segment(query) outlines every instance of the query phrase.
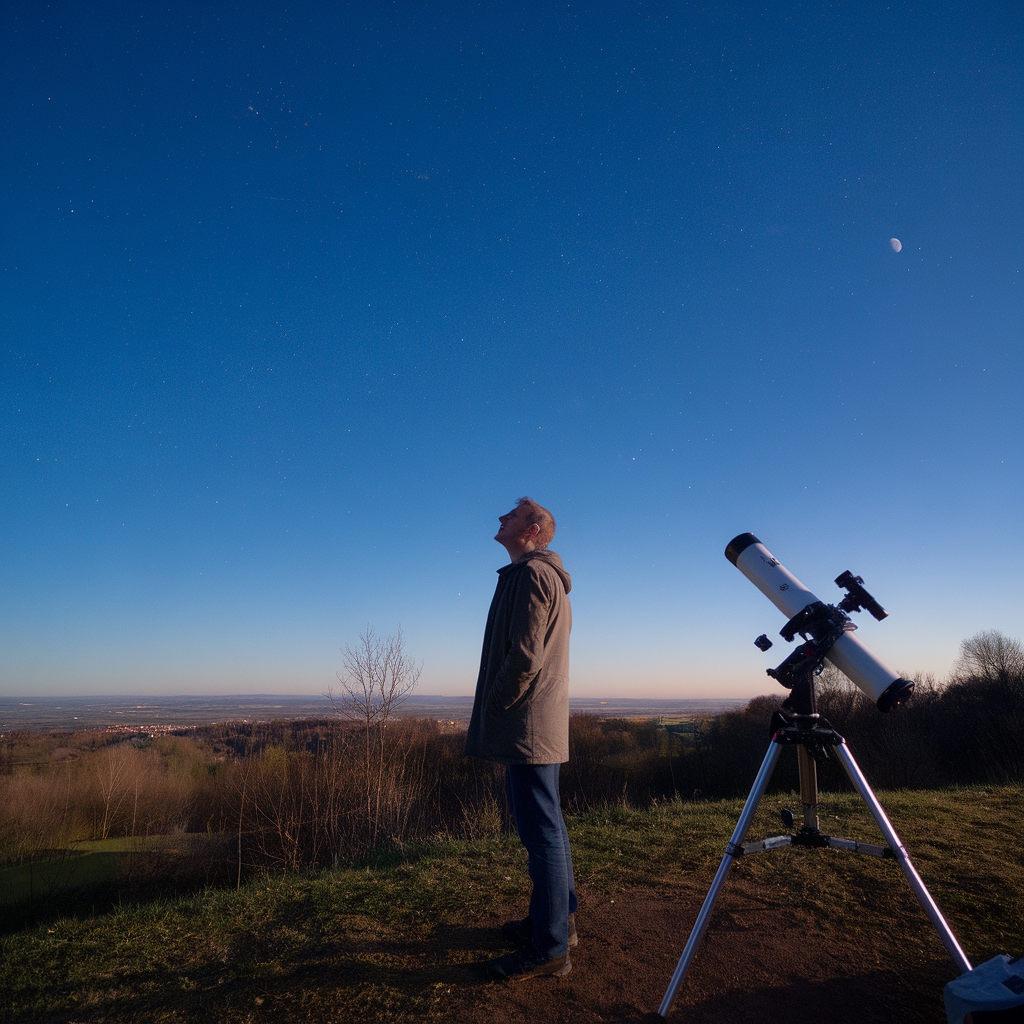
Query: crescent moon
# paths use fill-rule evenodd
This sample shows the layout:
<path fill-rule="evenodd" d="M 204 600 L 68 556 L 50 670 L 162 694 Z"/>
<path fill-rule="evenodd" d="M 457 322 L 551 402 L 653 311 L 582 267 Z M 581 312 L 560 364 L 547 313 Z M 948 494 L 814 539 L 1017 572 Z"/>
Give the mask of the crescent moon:
<path fill-rule="evenodd" d="M 890 238 L 890 244 L 894 252 L 898 253 L 902 250 L 902 245 L 901 241 L 897 238 Z"/>

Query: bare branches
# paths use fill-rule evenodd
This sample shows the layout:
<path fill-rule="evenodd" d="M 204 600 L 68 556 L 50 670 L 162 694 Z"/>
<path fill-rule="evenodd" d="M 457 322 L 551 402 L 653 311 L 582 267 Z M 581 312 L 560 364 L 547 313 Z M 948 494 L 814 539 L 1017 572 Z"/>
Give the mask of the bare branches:
<path fill-rule="evenodd" d="M 993 682 L 1006 683 L 1024 678 L 1024 647 L 1018 640 L 1008 637 L 996 630 L 983 630 L 962 641 L 958 660 L 953 668 L 952 676 L 954 680 L 977 679 Z"/>
<path fill-rule="evenodd" d="M 348 645 L 343 648 L 343 668 L 337 676 L 343 692 L 337 697 L 329 690 L 327 695 L 338 714 L 363 724 L 365 801 L 368 829 L 374 843 L 379 839 L 384 806 L 391 803 L 388 796 L 395 780 L 387 779 L 388 748 L 385 739 L 386 729 L 393 714 L 417 684 L 423 667 L 405 655 L 404 638 L 400 625 L 393 635 L 381 637 L 369 624 L 354 648 Z"/>
<path fill-rule="evenodd" d="M 341 715 L 362 722 L 367 728 L 377 724 L 385 726 L 393 713 L 418 683 L 422 668 L 405 655 L 403 634 L 400 625 L 393 635 L 380 637 L 374 628 L 368 625 L 355 648 L 346 644 L 343 650 L 343 668 L 337 676 L 343 692 L 338 698 L 329 690 L 328 695 L 335 710 Z"/>

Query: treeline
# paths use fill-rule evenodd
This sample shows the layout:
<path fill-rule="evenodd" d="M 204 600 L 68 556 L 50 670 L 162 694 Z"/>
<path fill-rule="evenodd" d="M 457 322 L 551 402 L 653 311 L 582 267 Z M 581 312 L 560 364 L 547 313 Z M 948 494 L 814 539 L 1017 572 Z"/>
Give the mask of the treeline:
<path fill-rule="evenodd" d="M 928 675 L 915 676 L 916 688 L 910 702 L 885 715 L 829 663 L 817 681 L 818 711 L 846 740 L 867 777 L 877 789 L 932 788 L 958 785 L 1024 783 L 1024 645 L 996 631 L 983 631 L 964 641 L 948 681 L 941 684 Z M 637 806 L 677 796 L 686 799 L 738 797 L 748 792 L 768 747 L 771 713 L 780 707 L 787 693 L 780 688 L 777 695 L 756 698 L 742 709 L 692 723 L 687 732 L 630 723 L 579 719 L 571 735 L 573 757 L 564 772 L 571 785 L 563 788 L 571 807 L 621 799 Z M 773 774 L 772 791 L 790 791 L 798 788 L 796 758 L 783 756 Z M 841 767 L 834 758 L 819 768 L 819 783 L 824 792 L 851 788 Z"/>
<path fill-rule="evenodd" d="M 7 734 L 0 745 L 0 863 L 19 863 L 78 841 L 198 832 L 226 836 L 234 872 L 266 867 L 288 870 L 358 860 L 373 851 L 440 836 L 472 838 L 509 828 L 502 767 L 463 756 L 464 732 L 434 721 L 395 719 L 373 723 L 339 719 L 213 726 L 152 739 L 95 733 Z M 846 738 L 869 780 L 879 789 L 1024 782 L 1024 651 L 998 634 L 982 634 L 966 642 L 953 679 L 944 686 L 922 677 L 910 703 L 884 716 L 836 671 L 828 670 L 819 681 L 819 711 Z M 607 804 L 649 805 L 653 801 L 731 797 L 746 794 L 768 747 L 770 715 L 786 694 L 758 698 L 738 711 L 680 724 L 573 716 L 570 725 L 570 762 L 562 767 L 562 797 L 569 812 Z M 796 758 L 784 755 L 772 781 L 775 790 L 796 789 Z M 819 769 L 822 790 L 844 789 L 849 784 L 834 761 Z"/>
<path fill-rule="evenodd" d="M 883 715 L 850 684 L 838 680 L 834 674 L 819 689 L 818 711 L 846 740 L 871 784 L 880 789 L 926 789 L 959 785 L 1024 783 L 1024 675 L 1002 682 L 981 678 L 960 679 L 942 688 L 922 678 L 911 701 L 893 713 Z M 584 808 L 603 801 L 645 806 L 656 800 L 736 797 L 747 794 L 770 743 L 769 726 L 772 713 L 782 705 L 784 690 L 776 696 L 758 697 L 741 709 L 693 723 L 688 731 L 674 732 L 656 724 L 576 719 L 571 730 L 572 760 L 563 769 L 563 794 L 569 809 Z M 789 791 L 798 789 L 796 758 L 783 754 L 774 773 L 770 791 Z M 834 757 L 817 769 L 822 791 L 843 791 L 851 788 L 839 762 Z"/>

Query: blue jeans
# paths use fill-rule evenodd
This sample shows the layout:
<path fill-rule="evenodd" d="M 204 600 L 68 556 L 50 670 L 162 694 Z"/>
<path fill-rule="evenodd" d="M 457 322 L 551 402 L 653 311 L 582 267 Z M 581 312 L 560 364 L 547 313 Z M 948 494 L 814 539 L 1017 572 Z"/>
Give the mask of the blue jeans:
<path fill-rule="evenodd" d="M 528 853 L 528 870 L 533 885 L 529 914 L 533 927 L 533 943 L 543 960 L 567 954 L 568 915 L 577 911 L 577 905 L 569 840 L 560 806 L 559 789 L 560 764 L 511 764 L 506 769 L 506 788 L 520 838 Z"/>

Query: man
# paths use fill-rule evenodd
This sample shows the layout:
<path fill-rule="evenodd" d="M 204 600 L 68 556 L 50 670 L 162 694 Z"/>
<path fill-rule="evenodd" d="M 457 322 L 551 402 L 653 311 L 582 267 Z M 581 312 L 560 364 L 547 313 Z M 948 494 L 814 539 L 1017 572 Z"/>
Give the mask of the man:
<path fill-rule="evenodd" d="M 513 980 L 570 973 L 569 945 L 576 945 L 574 916 L 577 906 L 568 836 L 561 812 L 558 781 L 560 764 L 568 760 L 568 675 L 571 608 L 567 595 L 572 583 L 557 554 L 546 549 L 556 531 L 552 513 L 528 498 L 520 498 L 512 512 L 498 518 L 501 525 L 495 539 L 505 547 L 512 561 L 498 570 L 498 582 L 488 615 L 466 753 L 506 765 L 506 787 L 519 835 L 528 853 L 529 872 L 533 885 L 528 917 L 506 924 L 502 932 L 521 948 L 487 963 L 491 976 Z"/>

